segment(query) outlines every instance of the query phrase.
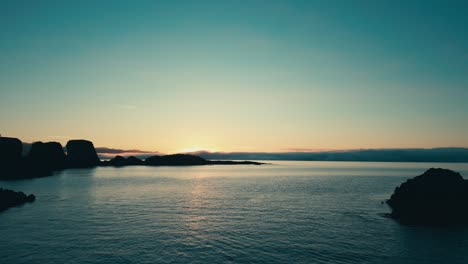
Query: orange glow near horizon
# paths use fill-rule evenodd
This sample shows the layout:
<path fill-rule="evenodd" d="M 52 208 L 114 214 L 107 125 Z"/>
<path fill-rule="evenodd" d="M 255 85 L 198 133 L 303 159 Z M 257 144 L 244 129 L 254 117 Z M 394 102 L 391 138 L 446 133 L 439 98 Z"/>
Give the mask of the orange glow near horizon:
<path fill-rule="evenodd" d="M 201 147 L 193 146 L 195 147 L 192 147 L 184 148 L 174 152 L 175 153 L 189 153 L 205 151 L 208 152 L 217 152 L 217 150 L 211 148 Z"/>
<path fill-rule="evenodd" d="M 440 138 L 430 133 L 420 135 L 417 140 L 404 134 L 404 132 L 394 133 L 391 138 L 385 136 L 381 133 L 370 133 L 373 131 L 354 131 L 348 128 L 348 134 L 343 134 L 338 130 L 329 130 L 324 133 L 305 133 L 308 131 L 296 131 L 294 137 L 288 137 L 288 131 L 275 130 L 275 135 L 266 133 L 259 126 L 258 131 L 236 134 L 228 129 L 220 129 L 216 131 L 209 129 L 187 136 L 175 128 L 173 132 L 168 129 L 159 132 L 157 137 L 152 131 L 134 130 L 135 136 L 117 131 L 108 131 L 104 134 L 100 131 L 83 131 L 82 136 L 47 136 L 47 130 L 33 137 L 26 135 L 27 131 L 19 131 L 15 133 L 1 134 L 7 137 L 16 137 L 25 143 L 56 141 L 65 146 L 68 140 L 75 139 L 84 139 L 92 141 L 95 147 L 102 147 L 126 150 L 139 150 L 154 153 L 168 154 L 198 152 L 198 151 L 217 152 L 298 152 L 321 151 L 331 151 L 365 149 L 425 148 L 450 147 L 466 147 L 466 138 L 454 136 L 448 139 Z M 237 132 L 242 129 L 237 128 Z"/>
<path fill-rule="evenodd" d="M 116 5 L 103 1 L 41 1 L 40 8 L 17 1 L 3 1 L 2 10 L 10 14 L 1 16 L 2 25 L 8 25 L 8 30 L 3 30 L 0 46 L 0 132 L 3 136 L 18 138 L 27 143 L 56 141 L 64 145 L 71 139 L 85 139 L 93 142 L 94 146 L 128 150 L 136 149 L 167 154 L 198 151 L 239 152 L 298 152 L 332 150 L 403 148 L 468 147 L 468 68 L 466 23 L 468 4 L 443 3 L 444 8 L 427 5 L 371 4 L 364 0 L 342 5 L 317 4 L 312 1 L 251 1 L 248 5 L 241 1 L 199 1 L 195 4 L 176 1 L 124 1 Z"/>

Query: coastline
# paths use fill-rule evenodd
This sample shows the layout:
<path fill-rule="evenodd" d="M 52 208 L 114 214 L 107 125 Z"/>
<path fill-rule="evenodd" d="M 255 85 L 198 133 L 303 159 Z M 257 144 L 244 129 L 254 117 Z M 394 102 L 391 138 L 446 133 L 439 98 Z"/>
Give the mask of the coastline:
<path fill-rule="evenodd" d="M 155 155 L 147 158 L 143 160 L 133 156 L 126 158 L 117 155 L 112 159 L 108 161 L 101 161 L 92 142 L 85 140 L 70 140 L 66 145 L 66 153 L 60 143 L 56 142 L 36 142 L 32 144 L 29 152 L 23 157 L 23 143 L 17 138 L 0 137 L 0 180 L 6 180 L 25 179 L 51 176 L 54 172 L 74 168 L 86 168 L 112 166 L 116 167 L 133 166 L 194 166 L 217 165 L 262 165 L 263 163 L 254 161 L 214 160 L 207 159 L 194 155 L 187 154 Z"/>

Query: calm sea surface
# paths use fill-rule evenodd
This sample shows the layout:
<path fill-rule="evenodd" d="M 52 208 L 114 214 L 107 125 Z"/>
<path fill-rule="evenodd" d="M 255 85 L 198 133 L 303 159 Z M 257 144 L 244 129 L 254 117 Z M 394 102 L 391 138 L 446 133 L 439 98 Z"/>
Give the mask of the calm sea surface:
<path fill-rule="evenodd" d="M 47 178 L 10 182 L 0 182 L 0 186 L 37 195 L 35 202 L 0 213 L 0 262 L 5 264 L 24 263 L 114 263 L 319 263 L 468 263 L 468 228 L 436 228 L 404 226 L 382 216 L 390 210 L 382 201 L 390 196 L 394 188 L 406 179 L 420 174 L 430 167 L 441 167 L 456 170 L 468 179 L 468 164 L 381 163 L 333 162 L 288 162 L 274 161 L 272 165 L 256 166 L 149 167 L 103 168 L 67 170 Z"/>

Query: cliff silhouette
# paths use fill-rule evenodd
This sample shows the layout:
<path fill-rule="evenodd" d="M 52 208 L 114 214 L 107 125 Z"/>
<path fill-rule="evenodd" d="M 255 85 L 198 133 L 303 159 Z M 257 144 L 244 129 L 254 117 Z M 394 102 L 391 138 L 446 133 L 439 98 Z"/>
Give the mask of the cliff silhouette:
<path fill-rule="evenodd" d="M 186 154 L 160 155 L 151 156 L 143 160 L 132 156 L 127 158 L 118 156 L 108 161 L 101 161 L 92 142 L 85 140 L 72 140 L 68 141 L 65 148 L 66 152 L 60 143 L 56 142 L 35 142 L 31 145 L 28 153 L 24 156 L 23 144 L 18 138 L 0 137 L 0 180 L 9 180 L 42 177 L 52 175 L 54 171 L 58 171 L 73 168 L 87 168 L 99 166 L 113 166 L 117 167 L 142 165 L 147 166 L 187 166 L 210 165 L 235 165 L 239 164 L 252 165 L 258 165 L 263 164 L 258 162 L 244 161 L 240 162 L 236 161 L 211 161 L 198 156 Z"/>

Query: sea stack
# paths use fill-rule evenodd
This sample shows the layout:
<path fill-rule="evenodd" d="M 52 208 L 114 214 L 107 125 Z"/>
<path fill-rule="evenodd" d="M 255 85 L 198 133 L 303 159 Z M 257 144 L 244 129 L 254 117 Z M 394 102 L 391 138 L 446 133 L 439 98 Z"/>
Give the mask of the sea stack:
<path fill-rule="evenodd" d="M 468 181 L 464 179 L 459 173 L 445 169 L 439 169 L 431 168 L 421 175 L 408 180 L 397 187 L 387 203 L 392 209 L 391 217 L 403 223 L 412 224 L 435 224 L 437 225 L 468 224 Z"/>
<path fill-rule="evenodd" d="M 19 139 L 15 138 L 4 137 L 0 137 L 0 164 L 3 165 L 7 165 L 13 163 L 19 162 L 21 160 L 22 150 L 22 143 Z"/>
<path fill-rule="evenodd" d="M 60 170 L 66 168 L 66 156 L 64 152 L 61 144 L 57 142 L 45 142 L 47 143 L 40 142 L 36 142 L 32 144 L 30 154 L 29 152 L 28 158 L 32 164 L 38 167 L 43 167 L 47 168 L 51 170 Z"/>
<path fill-rule="evenodd" d="M 69 167 L 79 168 L 84 167 L 93 167 L 99 165 L 100 161 L 97 154 L 92 142 L 85 140 L 69 140 L 66 146 L 69 165 Z"/>
<path fill-rule="evenodd" d="M 4 137 L 0 137 L 0 179 L 13 178 L 17 176 L 18 172 L 18 168 L 20 168 L 22 164 L 22 143 L 19 139 L 15 138 Z"/>

